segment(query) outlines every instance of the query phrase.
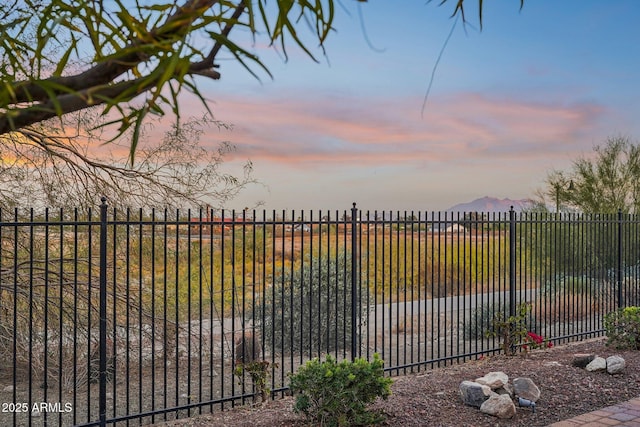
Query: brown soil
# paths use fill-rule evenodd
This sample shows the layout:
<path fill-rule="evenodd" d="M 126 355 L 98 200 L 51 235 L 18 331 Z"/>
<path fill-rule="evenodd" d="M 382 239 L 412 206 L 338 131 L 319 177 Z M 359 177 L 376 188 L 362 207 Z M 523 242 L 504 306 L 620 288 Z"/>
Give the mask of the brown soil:
<path fill-rule="evenodd" d="M 376 402 L 373 408 L 386 416 L 385 426 L 543 426 L 631 399 L 640 396 L 640 351 L 624 351 L 606 347 L 604 339 L 593 339 L 511 357 L 497 355 L 458 365 L 452 365 L 397 377 L 393 377 L 392 394 L 387 400 Z M 517 413 L 512 419 L 503 420 L 483 414 L 476 408 L 463 405 L 457 388 L 463 380 L 473 380 L 492 371 L 503 371 L 512 379 L 518 377 L 530 377 L 543 392 L 534 413 L 530 408 L 517 408 Z M 309 425 L 302 416 L 292 413 L 293 397 L 287 397 L 256 406 L 245 406 L 182 420 L 173 421 L 157 425 L 174 427 L 201 426 L 300 427 Z M 572 366 L 573 355 L 578 353 L 593 353 L 603 357 L 620 354 L 626 361 L 626 368 L 623 374 L 611 375 L 601 372 L 591 372 Z"/>

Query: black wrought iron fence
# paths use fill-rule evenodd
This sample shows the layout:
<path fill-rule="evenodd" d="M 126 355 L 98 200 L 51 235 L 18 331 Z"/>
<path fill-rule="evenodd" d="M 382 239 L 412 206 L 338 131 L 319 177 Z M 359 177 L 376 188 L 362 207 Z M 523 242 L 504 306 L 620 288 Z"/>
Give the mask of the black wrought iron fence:
<path fill-rule="evenodd" d="M 602 335 L 602 317 L 617 307 L 640 304 L 640 228 L 637 216 L 528 213 L 488 213 L 364 212 L 354 207 L 340 212 L 252 212 L 110 210 L 104 201 L 99 211 L 0 212 L 0 398 L 0 425 L 113 425 L 146 424 L 218 410 L 256 399 L 260 394 L 247 373 L 236 368 L 255 361 L 267 368 L 270 395 L 279 396 L 287 390 L 287 375 L 310 358 L 331 354 L 338 358 L 372 357 L 380 353 L 390 376 L 471 359 L 501 350 L 499 340 L 488 336 L 495 313 L 514 314 L 519 303 L 531 304 L 528 329 L 556 343 Z"/>

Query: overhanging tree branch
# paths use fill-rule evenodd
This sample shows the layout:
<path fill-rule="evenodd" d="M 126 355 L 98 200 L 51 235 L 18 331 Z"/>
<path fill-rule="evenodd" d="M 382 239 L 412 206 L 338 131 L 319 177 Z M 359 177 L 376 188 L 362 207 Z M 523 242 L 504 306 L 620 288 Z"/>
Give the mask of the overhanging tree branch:
<path fill-rule="evenodd" d="M 59 116 L 60 109 L 65 114 L 108 103 L 117 97 L 119 102 L 129 101 L 139 95 L 150 90 L 157 85 L 157 79 L 140 78 L 135 80 L 124 81 L 116 84 L 96 86 L 73 93 L 61 94 L 56 99 L 15 110 L 8 114 L 0 115 L 0 134 L 19 129 Z"/>
<path fill-rule="evenodd" d="M 3 64 L 0 75 L 0 135 L 55 117 L 101 104 L 104 114 L 115 111 L 120 115 L 107 124 L 119 125 L 116 137 L 122 136 L 132 126 L 138 130 L 148 113 L 162 115 L 167 108 L 179 117 L 178 95 L 184 89 L 193 92 L 207 108 L 206 97 L 199 92 L 197 81 L 185 82 L 187 76 L 204 76 L 215 79 L 221 78 L 215 59 L 223 49 L 256 77 L 255 67 L 271 75 L 258 56 L 252 53 L 242 33 L 231 31 L 239 26 L 248 30 L 252 35 L 266 38 L 270 45 L 278 45 L 286 55 L 288 46 L 296 46 L 315 60 L 310 47 L 317 44 L 323 52 L 324 42 L 332 31 L 335 12 L 335 0 L 279 0 L 272 2 L 265 0 L 183 0 L 179 6 L 176 1 L 138 2 L 134 4 L 122 1 L 104 2 L 97 0 L 25 0 L 0 4 L 0 60 Z M 150 91 L 153 95 L 140 101 L 146 105 L 127 108 L 137 97 Z M 453 15 L 465 13 L 465 0 L 455 0 Z M 138 132 L 133 132 L 131 158 L 137 145 Z M 165 89 L 175 83 L 177 89 L 164 98 Z M 301 26 L 305 26 L 312 34 L 312 39 L 302 35 Z M 483 0 L 478 0 L 479 18 L 482 22 Z M 92 47 L 96 52 L 83 53 L 87 46 Z"/>

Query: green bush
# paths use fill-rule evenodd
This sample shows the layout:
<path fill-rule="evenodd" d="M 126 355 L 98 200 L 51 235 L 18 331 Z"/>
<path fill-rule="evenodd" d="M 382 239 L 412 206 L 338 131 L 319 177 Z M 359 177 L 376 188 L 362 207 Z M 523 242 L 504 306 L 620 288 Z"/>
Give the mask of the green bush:
<path fill-rule="evenodd" d="M 640 307 L 634 306 L 622 308 L 609 313 L 604 317 L 604 325 L 608 339 L 607 344 L 619 349 L 631 349 L 640 350 Z"/>
<path fill-rule="evenodd" d="M 463 329 L 464 337 L 467 340 L 478 340 L 486 338 L 494 328 L 493 322 L 497 314 L 508 310 L 508 303 L 506 306 L 500 303 L 487 303 L 481 305 L 472 311 L 469 319 L 465 321 Z"/>
<path fill-rule="evenodd" d="M 296 397 L 294 407 L 295 413 L 303 413 L 309 421 L 324 426 L 346 426 L 369 425 L 383 421 L 383 416 L 368 410 L 367 406 L 379 397 L 386 399 L 391 393 L 390 386 L 393 380 L 384 377 L 383 362 L 378 355 L 374 353 L 374 359 L 371 363 L 364 359 L 357 359 L 353 362 L 345 361 L 337 363 L 336 359 L 328 355 L 323 363 L 316 358 L 309 361 L 290 376 L 290 389 Z"/>
<path fill-rule="evenodd" d="M 351 297 L 351 267 L 349 257 L 342 253 L 331 259 L 315 257 L 308 259 L 292 272 L 287 271 L 276 277 L 272 288 L 267 290 L 263 296 L 256 301 L 253 319 L 256 326 L 261 329 L 266 344 L 273 352 L 318 354 L 350 348 L 352 336 Z M 366 322 L 366 308 L 361 303 L 357 318 L 363 326 Z M 366 302 L 367 286 L 363 283 L 358 300 Z"/>

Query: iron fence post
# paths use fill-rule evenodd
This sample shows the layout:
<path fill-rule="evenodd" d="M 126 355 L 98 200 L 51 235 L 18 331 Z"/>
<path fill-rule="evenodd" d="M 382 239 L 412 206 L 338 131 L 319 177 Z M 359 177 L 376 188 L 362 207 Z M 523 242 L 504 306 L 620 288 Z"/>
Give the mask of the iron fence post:
<path fill-rule="evenodd" d="M 515 316 L 516 312 L 516 241 L 515 212 L 512 205 L 509 212 L 509 311 L 510 317 Z"/>
<path fill-rule="evenodd" d="M 101 427 L 106 427 L 106 412 L 107 360 L 107 208 L 106 197 L 102 197 L 100 209 L 100 239 L 99 243 L 100 247 L 99 262 L 99 357 L 99 419 Z"/>
<path fill-rule="evenodd" d="M 354 201 L 351 211 L 351 360 L 354 361 L 356 357 L 358 345 L 357 324 L 357 313 L 358 309 L 357 292 L 358 267 L 357 262 L 357 220 L 358 210 Z"/>
<path fill-rule="evenodd" d="M 622 284 L 622 219 L 623 215 L 621 209 L 618 210 L 617 225 L 617 261 L 616 278 L 617 292 L 618 308 L 622 308 L 624 305 L 623 301 Z"/>

